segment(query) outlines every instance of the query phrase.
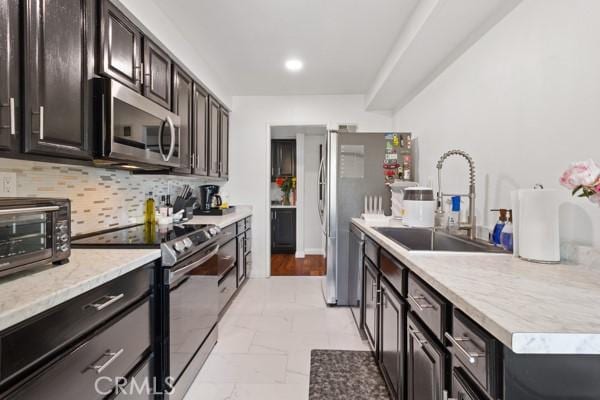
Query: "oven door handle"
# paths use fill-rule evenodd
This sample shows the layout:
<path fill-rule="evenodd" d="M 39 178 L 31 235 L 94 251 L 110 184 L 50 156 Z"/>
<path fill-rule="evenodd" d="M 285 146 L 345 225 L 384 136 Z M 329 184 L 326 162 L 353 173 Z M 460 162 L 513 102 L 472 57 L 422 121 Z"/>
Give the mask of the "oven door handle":
<path fill-rule="evenodd" d="M 173 283 L 179 279 L 183 275 L 192 270 L 196 268 L 200 265 L 204 263 L 217 254 L 220 246 L 216 244 L 216 247 L 209 253 L 205 256 L 198 260 L 180 269 L 178 269 L 169 273 L 169 285 Z"/>
<path fill-rule="evenodd" d="M 8 215 L 25 213 L 42 212 L 57 211 L 59 210 L 59 206 L 44 206 L 40 207 L 32 207 L 20 208 L 4 209 L 0 209 L 0 215 Z"/>

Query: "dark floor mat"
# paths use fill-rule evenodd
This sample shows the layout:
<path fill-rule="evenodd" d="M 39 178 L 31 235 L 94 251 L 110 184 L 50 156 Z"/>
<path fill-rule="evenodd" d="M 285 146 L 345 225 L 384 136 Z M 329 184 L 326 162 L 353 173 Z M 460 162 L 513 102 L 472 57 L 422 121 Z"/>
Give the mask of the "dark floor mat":
<path fill-rule="evenodd" d="M 368 351 L 319 350 L 311 350 L 310 384 L 309 400 L 338 400 L 342 399 L 363 400 L 390 400 L 390 396 L 372 353 Z"/>

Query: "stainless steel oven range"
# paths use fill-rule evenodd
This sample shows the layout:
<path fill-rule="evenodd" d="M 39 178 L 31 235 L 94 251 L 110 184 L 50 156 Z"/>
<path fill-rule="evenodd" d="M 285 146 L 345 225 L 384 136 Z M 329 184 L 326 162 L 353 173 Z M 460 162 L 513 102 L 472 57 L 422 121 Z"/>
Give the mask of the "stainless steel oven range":
<path fill-rule="evenodd" d="M 32 198 L 16 198 L 0 198 L 0 276 L 8 275 L 23 270 L 43 265 L 65 263 L 70 255 L 70 201 L 66 199 Z"/>

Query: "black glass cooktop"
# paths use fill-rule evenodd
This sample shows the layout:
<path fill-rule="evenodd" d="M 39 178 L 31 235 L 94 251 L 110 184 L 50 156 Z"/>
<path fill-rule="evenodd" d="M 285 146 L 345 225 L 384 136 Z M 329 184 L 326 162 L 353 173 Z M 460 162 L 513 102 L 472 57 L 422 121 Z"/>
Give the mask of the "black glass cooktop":
<path fill-rule="evenodd" d="M 207 226 L 194 224 L 161 226 L 145 224 L 141 224 L 92 234 L 79 237 L 72 241 L 72 247 L 77 248 L 106 247 L 127 247 L 150 248 L 159 248 L 161 243 L 166 242 L 182 237 L 199 230 Z"/>

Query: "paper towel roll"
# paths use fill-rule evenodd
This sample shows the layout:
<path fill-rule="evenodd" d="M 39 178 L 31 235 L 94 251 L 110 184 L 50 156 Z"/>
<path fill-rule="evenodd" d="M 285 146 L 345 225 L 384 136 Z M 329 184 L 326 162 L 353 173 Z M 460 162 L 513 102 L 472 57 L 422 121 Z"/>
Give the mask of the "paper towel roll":
<path fill-rule="evenodd" d="M 514 230 L 519 230 L 516 238 L 518 254 L 521 258 L 531 261 L 546 263 L 560 263 L 559 218 L 559 200 L 557 191 L 550 189 L 522 189 L 518 191 L 515 219 L 517 222 Z"/>

